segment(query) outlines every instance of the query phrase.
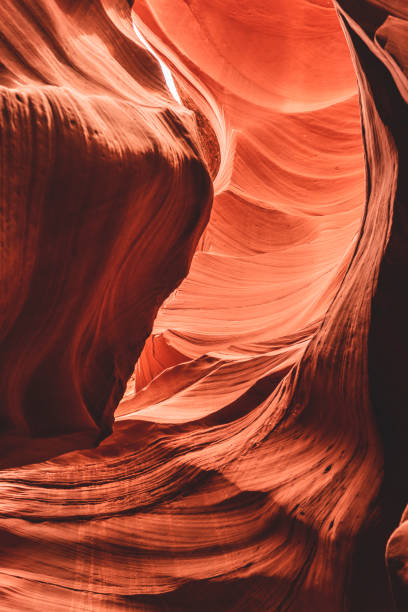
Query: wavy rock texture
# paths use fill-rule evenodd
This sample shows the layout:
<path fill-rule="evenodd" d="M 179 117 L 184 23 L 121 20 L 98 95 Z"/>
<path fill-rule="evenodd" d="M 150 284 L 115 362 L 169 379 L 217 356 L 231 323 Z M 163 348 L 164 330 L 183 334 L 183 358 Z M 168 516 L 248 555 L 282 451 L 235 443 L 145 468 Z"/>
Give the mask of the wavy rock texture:
<path fill-rule="evenodd" d="M 2 207 L 2 271 L 1 418 L 4 431 L 17 435 L 50 436 L 85 430 L 102 431 L 111 428 L 112 416 L 149 332 L 158 306 L 184 276 L 196 243 L 208 216 L 211 192 L 209 176 L 190 135 L 184 111 L 172 104 L 156 61 L 135 42 L 129 11 L 115 7 L 115 3 L 55 3 L 7 3 L 3 3 L 2 62 Z"/>
<path fill-rule="evenodd" d="M 0 610 L 155 610 L 379 611 L 407 608 L 406 460 L 408 447 L 404 380 L 408 334 L 404 280 L 406 254 L 408 42 L 408 10 L 403 1 L 287 0 L 265 7 L 265 2 L 139 0 L 130 8 L 124 0 L 8 2 L 1 4 L 2 204 L 2 317 L 0 407 L 3 430 L 0 512 Z"/>

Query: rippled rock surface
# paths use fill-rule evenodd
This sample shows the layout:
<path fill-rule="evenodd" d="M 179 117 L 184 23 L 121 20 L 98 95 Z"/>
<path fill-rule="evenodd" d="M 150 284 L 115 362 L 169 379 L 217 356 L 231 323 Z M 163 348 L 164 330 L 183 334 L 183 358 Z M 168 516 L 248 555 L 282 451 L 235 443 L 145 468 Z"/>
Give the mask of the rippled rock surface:
<path fill-rule="evenodd" d="M 225 0 L 138 0 L 132 4 L 123 0 L 5 0 L 0 7 L 1 294 L 0 383 L 0 610 L 57 611 L 61 610 L 358 612 L 408 609 L 407 457 L 408 453 L 405 372 L 408 363 L 406 206 L 407 198 L 408 9 L 402 0 L 280 0 L 273 3 Z"/>

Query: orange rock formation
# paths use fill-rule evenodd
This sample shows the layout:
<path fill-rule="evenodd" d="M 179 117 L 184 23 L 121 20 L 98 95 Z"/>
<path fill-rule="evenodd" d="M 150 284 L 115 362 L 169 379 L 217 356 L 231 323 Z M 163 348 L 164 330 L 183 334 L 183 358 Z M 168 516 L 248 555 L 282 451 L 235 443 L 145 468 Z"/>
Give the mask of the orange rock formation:
<path fill-rule="evenodd" d="M 119 610 L 149 611 L 382 612 L 408 609 L 407 450 L 405 370 L 408 363 L 405 276 L 408 254 L 406 223 L 408 140 L 408 8 L 403 0 L 243 0 L 135 0 L 4 0 L 0 7 L 1 91 L 1 294 L 0 611 Z"/>

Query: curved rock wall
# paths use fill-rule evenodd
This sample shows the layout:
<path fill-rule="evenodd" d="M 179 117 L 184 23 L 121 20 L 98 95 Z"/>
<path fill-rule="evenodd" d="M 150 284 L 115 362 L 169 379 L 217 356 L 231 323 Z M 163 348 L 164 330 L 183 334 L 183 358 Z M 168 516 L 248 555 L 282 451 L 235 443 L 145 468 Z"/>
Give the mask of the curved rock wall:
<path fill-rule="evenodd" d="M 291 0 L 265 8 L 264 2 L 138 0 L 131 5 L 123 0 L 4 2 L 1 10 L 2 88 L 2 317 L 0 411 L 3 428 L 0 481 L 0 610 L 217 610 L 319 612 L 407 609 L 406 467 L 407 439 L 404 375 L 406 362 L 405 241 L 408 9 L 399 1 Z"/>

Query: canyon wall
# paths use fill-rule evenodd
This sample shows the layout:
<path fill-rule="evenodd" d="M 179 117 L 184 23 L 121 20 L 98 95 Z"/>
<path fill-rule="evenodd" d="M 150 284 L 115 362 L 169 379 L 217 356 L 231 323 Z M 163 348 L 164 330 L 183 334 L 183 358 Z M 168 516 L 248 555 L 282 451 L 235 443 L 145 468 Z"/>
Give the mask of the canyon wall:
<path fill-rule="evenodd" d="M 153 0 L 27 0 L 5 1 L 1 7 L 1 268 L 0 413 L 2 448 L 0 454 L 0 610 L 175 610 L 331 612 L 407 610 L 408 558 L 406 465 L 408 452 L 405 377 L 407 339 L 405 273 L 406 264 L 408 8 L 399 0 L 279 0 L 266 7 L 264 2 Z"/>

